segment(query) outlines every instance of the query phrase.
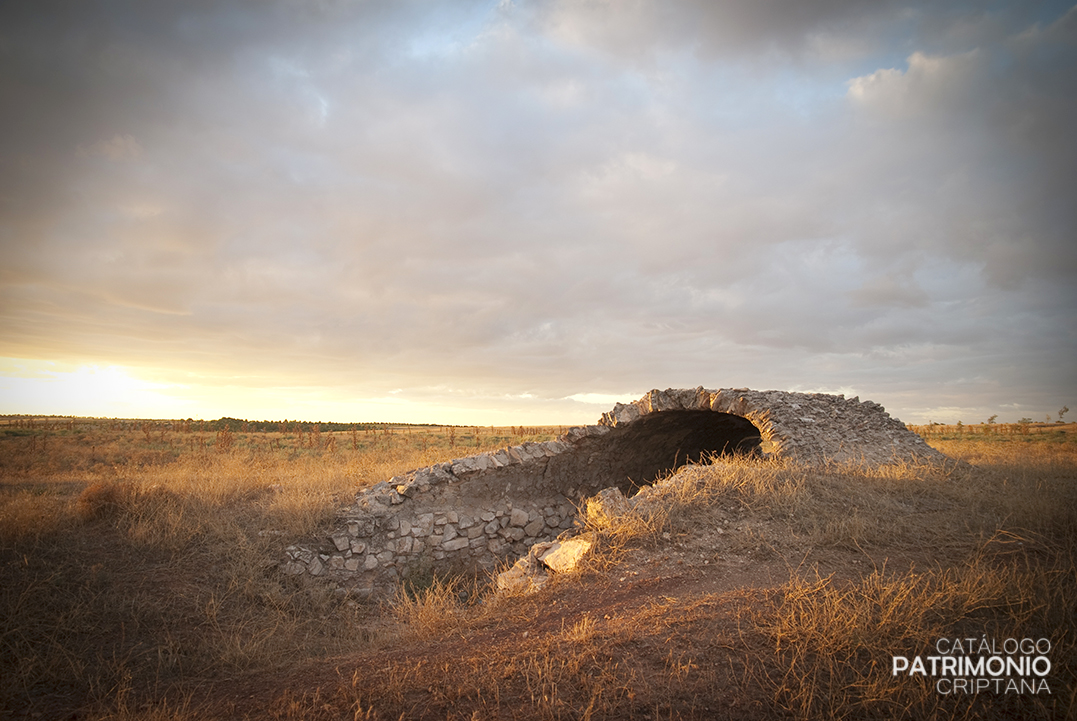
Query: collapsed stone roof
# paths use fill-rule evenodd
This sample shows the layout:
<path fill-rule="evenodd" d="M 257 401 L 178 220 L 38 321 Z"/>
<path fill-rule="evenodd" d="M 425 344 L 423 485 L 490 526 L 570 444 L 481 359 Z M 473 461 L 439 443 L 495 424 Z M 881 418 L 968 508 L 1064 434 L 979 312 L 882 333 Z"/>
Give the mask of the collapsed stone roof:
<path fill-rule="evenodd" d="M 874 402 L 840 396 L 740 389 L 709 390 L 702 388 L 654 390 L 631 404 L 618 404 L 595 425 L 572 428 L 553 442 L 530 443 L 442 463 L 410 472 L 357 493 L 356 504 L 343 513 L 339 528 L 317 544 L 289 547 L 283 571 L 295 575 L 327 576 L 343 586 L 363 593 L 417 571 L 491 569 L 506 558 L 523 556 L 533 544 L 551 540 L 573 525 L 577 503 L 605 488 L 616 487 L 627 495 L 680 466 L 728 452 L 792 458 L 808 464 L 849 461 L 877 465 L 914 461 L 941 462 L 947 459 Z"/>
<path fill-rule="evenodd" d="M 768 453 L 778 457 L 793 457 L 803 462 L 856 461 L 877 465 L 917 460 L 942 461 L 946 457 L 932 448 L 918 435 L 908 430 L 902 422 L 891 417 L 880 404 L 839 395 L 741 389 L 707 390 L 700 387 L 692 390 L 653 390 L 637 401 L 626 405 L 618 404 L 598 421 L 602 425 L 615 428 L 630 424 L 650 414 L 673 411 L 709 411 L 729 414 L 744 418 L 757 427 Z"/>

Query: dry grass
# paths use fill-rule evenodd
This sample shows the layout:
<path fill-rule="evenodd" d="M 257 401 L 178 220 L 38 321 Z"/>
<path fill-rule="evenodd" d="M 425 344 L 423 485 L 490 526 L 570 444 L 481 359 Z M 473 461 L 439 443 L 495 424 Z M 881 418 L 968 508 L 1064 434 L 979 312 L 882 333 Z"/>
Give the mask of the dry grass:
<path fill-rule="evenodd" d="M 555 578 L 544 591 L 526 598 L 491 599 L 480 580 L 434 579 L 414 583 L 386 607 L 357 605 L 318 586 L 303 587 L 274 572 L 283 545 L 325 526 L 358 488 L 412 468 L 485 447 L 535 439 L 484 429 L 481 434 L 441 429 L 330 435 L 297 435 L 235 433 L 227 449 L 214 447 L 215 434 L 160 434 L 158 430 L 73 427 L 31 444 L 23 432 L 0 438 L 0 676 L 0 716 L 186 720 L 206 718 L 451 718 L 586 719 L 643 718 L 1074 718 L 1077 614 L 1077 444 L 1047 436 L 932 439 L 933 445 L 972 466 L 804 467 L 789 462 L 728 459 L 687 471 L 688 483 L 656 483 L 653 503 L 628 514 L 605 514 L 585 506 L 586 521 L 604 540 L 588 571 L 575 578 Z M 940 697 L 930 686 L 889 675 L 890 656 L 927 653 L 937 637 L 979 635 L 1052 638 L 1051 697 Z M 665 551 L 702 534 L 754 563 L 789 564 L 787 583 L 718 594 L 686 587 L 667 594 L 628 590 L 614 582 L 635 550 Z M 238 710 L 222 702 L 244 678 L 274 691 L 260 704 Z M 335 657 L 350 671 L 287 685 L 290 669 Z M 860 571 L 819 577 L 807 557 L 867 558 Z M 917 558 L 916 567 L 887 565 L 890 557 Z"/>
<path fill-rule="evenodd" d="M 9 431 L 0 436 L 0 609 L 3 631 L 0 656 L 0 716 L 18 711 L 53 716 L 74 707 L 105 708 L 123 719 L 164 688 L 170 698 L 209 678 L 265 669 L 368 645 L 374 633 L 368 619 L 378 611 L 342 600 L 321 587 L 304 588 L 274 573 L 282 546 L 326 527 L 359 489 L 408 470 L 514 440 L 545 440 L 551 435 L 513 436 L 508 429 L 456 429 L 453 448 L 448 447 L 445 428 L 385 429 L 367 434 L 309 435 L 236 433 L 219 447 L 220 434 L 170 433 L 140 428 L 116 430 L 114 422 L 83 422 Z M 182 706 L 169 701 L 152 713 L 182 715 Z"/>
<path fill-rule="evenodd" d="M 1077 530 L 1077 495 L 1074 491 L 1074 470 L 1077 465 L 1077 445 L 1038 447 L 1032 459 L 1026 451 L 978 441 L 939 444 L 954 457 L 977 465 L 965 466 L 906 463 L 877 467 L 838 462 L 819 469 L 780 459 L 761 461 L 732 457 L 713 459 L 714 463 L 681 470 L 674 483 L 670 477 L 659 481 L 647 492 L 648 500 L 633 511 L 612 517 L 590 502 L 583 515 L 589 526 L 620 546 L 629 541 L 652 542 L 663 532 L 699 532 L 740 516 L 754 518 L 758 532 L 766 533 L 766 522 L 778 522 L 779 534 L 760 540 L 784 546 L 790 538 L 815 547 L 837 547 L 860 550 L 930 547 L 955 553 L 968 552 L 1003 527 L 1062 537 Z"/>
<path fill-rule="evenodd" d="M 797 718 L 1008 718 L 1013 716 L 1063 718 L 1072 708 L 1077 655 L 1073 649 L 1077 591 L 1073 549 L 1054 548 L 1048 563 L 1002 563 L 986 554 L 990 543 L 960 566 L 894 574 L 881 568 L 856 583 L 839 583 L 829 579 L 794 578 L 753 614 L 753 621 L 772 643 L 771 653 L 757 656 L 759 678 L 775 689 L 777 702 Z M 969 637 L 997 639 L 1048 638 L 1054 643 L 1052 695 L 1030 696 L 984 694 L 975 698 L 937 694 L 933 678 L 893 676 L 890 665 L 892 656 L 934 655 L 935 640 Z"/>
<path fill-rule="evenodd" d="M 400 625 L 400 631 L 405 634 L 421 638 L 426 638 L 450 632 L 459 626 L 464 614 L 480 600 L 488 585 L 476 577 L 441 577 L 432 575 L 427 577 L 413 578 L 400 587 L 387 605 L 389 613 Z"/>

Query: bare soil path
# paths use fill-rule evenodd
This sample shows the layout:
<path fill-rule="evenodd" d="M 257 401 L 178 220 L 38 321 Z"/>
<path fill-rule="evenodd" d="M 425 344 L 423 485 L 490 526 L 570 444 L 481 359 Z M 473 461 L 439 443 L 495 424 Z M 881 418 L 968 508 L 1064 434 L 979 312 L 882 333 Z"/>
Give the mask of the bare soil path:
<path fill-rule="evenodd" d="M 743 619 L 754 601 L 773 593 L 794 574 L 831 577 L 837 582 L 855 580 L 883 565 L 894 571 L 931 563 L 930 556 L 903 551 L 871 557 L 859 550 L 805 551 L 794 544 L 783 552 L 764 547 L 737 553 L 723 551 L 723 539 L 713 533 L 698 535 L 684 534 L 613 554 L 613 563 L 585 570 L 580 578 L 556 580 L 538 594 L 498 601 L 494 609 L 474 609 L 439 630 L 405 634 L 388 643 L 349 655 L 314 661 L 285 671 L 253 676 L 236 683 L 214 685 L 194 700 L 210 718 L 376 718 L 409 719 L 586 718 L 588 708 L 605 718 L 778 718 L 785 715 L 761 689 L 747 660 L 760 651 L 758 636 L 747 632 Z M 681 687 L 671 694 L 669 677 Z"/>

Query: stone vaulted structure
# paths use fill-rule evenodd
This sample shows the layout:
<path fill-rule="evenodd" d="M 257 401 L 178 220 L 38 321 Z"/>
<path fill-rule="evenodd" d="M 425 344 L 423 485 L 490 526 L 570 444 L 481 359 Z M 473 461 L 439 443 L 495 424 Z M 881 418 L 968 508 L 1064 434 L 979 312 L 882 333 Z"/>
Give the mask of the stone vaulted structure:
<path fill-rule="evenodd" d="M 342 513 L 337 530 L 308 544 L 290 546 L 281 568 L 287 574 L 324 578 L 349 591 L 365 594 L 418 572 L 488 570 L 507 559 L 523 556 L 534 543 L 551 540 L 573 526 L 577 503 L 603 489 L 616 486 L 626 495 L 683 465 L 699 462 L 715 454 L 744 453 L 790 457 L 809 464 L 836 461 L 862 462 L 874 465 L 915 460 L 942 461 L 946 459 L 874 402 L 832 395 L 734 389 L 709 390 L 702 388 L 653 391 L 631 404 L 618 404 L 595 425 L 572 428 L 553 442 L 531 443 L 459 459 L 412 471 L 357 493 L 356 503 Z"/>

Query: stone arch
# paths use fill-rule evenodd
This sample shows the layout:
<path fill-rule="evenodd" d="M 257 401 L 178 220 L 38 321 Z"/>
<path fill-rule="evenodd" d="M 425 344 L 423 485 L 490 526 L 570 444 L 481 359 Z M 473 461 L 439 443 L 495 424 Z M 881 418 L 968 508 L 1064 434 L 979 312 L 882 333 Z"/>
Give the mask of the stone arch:
<path fill-rule="evenodd" d="M 847 461 L 875 464 L 916 460 L 941 461 L 946 459 L 874 402 L 829 395 L 731 389 L 712 391 L 701 388 L 651 392 L 632 404 L 618 404 L 594 425 L 573 428 L 553 442 L 525 444 L 418 469 L 358 493 L 355 504 L 343 513 L 338 528 L 326 537 L 287 548 L 284 573 L 329 578 L 345 587 L 367 594 L 421 568 L 437 570 L 488 570 L 503 560 L 525 554 L 532 544 L 551 539 L 573 526 L 577 503 L 612 485 L 626 494 L 687 462 L 698 462 L 709 454 L 738 450 L 813 463 Z"/>

